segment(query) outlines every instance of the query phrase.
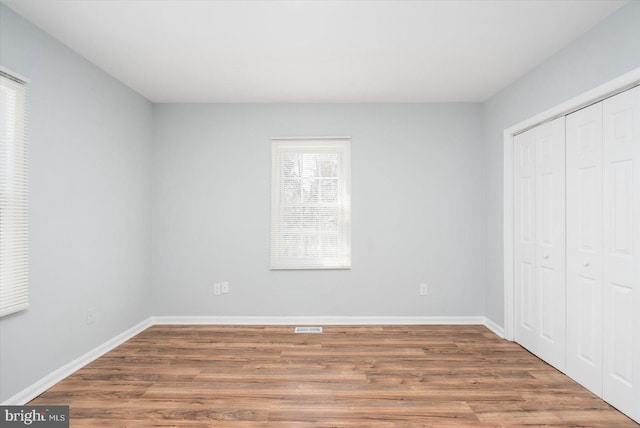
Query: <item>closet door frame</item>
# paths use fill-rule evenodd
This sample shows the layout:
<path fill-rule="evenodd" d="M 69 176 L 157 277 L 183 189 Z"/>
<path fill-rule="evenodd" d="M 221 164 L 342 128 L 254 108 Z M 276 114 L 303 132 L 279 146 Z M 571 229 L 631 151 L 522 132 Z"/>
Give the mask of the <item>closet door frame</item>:
<path fill-rule="evenodd" d="M 640 85 L 640 67 L 554 107 L 532 117 L 503 131 L 503 240 L 504 315 L 504 328 L 503 337 L 508 340 L 514 341 L 515 321 L 514 239 L 514 136 L 541 124 L 565 115 L 609 97 L 632 87 Z"/>

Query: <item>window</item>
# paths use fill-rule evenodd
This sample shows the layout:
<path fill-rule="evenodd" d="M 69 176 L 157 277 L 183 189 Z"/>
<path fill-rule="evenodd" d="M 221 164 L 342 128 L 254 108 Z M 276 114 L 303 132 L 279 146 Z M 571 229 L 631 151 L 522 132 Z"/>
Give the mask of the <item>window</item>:
<path fill-rule="evenodd" d="M 26 104 L 26 81 L 0 67 L 0 317 L 25 309 L 28 305 L 28 168 Z"/>
<path fill-rule="evenodd" d="M 347 269 L 351 267 L 351 235 L 350 140 L 346 138 L 312 139 L 272 139 L 272 220 L 271 243 L 271 269 Z"/>

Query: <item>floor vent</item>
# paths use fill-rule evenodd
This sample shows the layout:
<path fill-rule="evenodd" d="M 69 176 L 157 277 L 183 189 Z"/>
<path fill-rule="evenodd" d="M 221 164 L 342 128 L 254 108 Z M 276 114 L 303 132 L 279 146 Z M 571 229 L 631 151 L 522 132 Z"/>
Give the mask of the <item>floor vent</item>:
<path fill-rule="evenodd" d="M 322 333 L 323 329 L 322 327 L 295 327 L 295 333 Z"/>

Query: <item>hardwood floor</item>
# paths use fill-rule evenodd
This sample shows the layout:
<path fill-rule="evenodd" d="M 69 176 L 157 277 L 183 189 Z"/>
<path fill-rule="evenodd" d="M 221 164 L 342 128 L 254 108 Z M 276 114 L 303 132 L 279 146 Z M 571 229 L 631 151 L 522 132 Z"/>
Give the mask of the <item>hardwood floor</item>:
<path fill-rule="evenodd" d="M 249 427 L 400 427 L 541 425 L 622 427 L 639 425 L 516 344 L 500 339 L 483 326 L 324 326 L 324 334 L 295 334 L 290 326 L 154 326 L 85 367 L 44 393 L 29 404 L 70 405 L 71 427 L 150 427 L 154 426 Z"/>

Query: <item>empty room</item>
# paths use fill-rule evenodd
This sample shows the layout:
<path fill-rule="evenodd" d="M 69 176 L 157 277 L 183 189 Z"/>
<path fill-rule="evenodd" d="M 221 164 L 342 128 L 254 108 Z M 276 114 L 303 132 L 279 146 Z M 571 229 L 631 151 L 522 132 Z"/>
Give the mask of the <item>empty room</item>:
<path fill-rule="evenodd" d="M 283 0 L 0 0 L 0 425 L 10 427 L 313 427 L 564 426 L 631 427 L 640 425 L 640 0 L 435 0 L 427 1 Z"/>

